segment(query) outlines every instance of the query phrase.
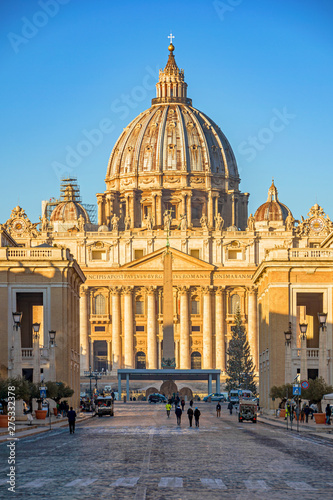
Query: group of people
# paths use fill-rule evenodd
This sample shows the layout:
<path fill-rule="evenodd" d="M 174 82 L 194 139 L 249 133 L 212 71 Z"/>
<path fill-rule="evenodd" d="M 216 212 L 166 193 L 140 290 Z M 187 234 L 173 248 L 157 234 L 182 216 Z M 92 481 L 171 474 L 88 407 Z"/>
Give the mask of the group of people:
<path fill-rule="evenodd" d="M 192 427 L 193 418 L 194 418 L 196 427 L 199 427 L 199 421 L 201 413 L 197 406 L 193 411 L 193 400 L 191 400 L 188 407 L 187 414 L 189 422 L 189 426 Z M 177 425 L 180 426 L 181 424 L 181 419 L 182 415 L 185 410 L 185 402 L 183 399 L 179 402 L 175 402 L 175 413 L 177 421 Z M 171 400 L 169 400 L 165 407 L 166 409 L 167 417 L 169 418 L 172 407 Z"/>

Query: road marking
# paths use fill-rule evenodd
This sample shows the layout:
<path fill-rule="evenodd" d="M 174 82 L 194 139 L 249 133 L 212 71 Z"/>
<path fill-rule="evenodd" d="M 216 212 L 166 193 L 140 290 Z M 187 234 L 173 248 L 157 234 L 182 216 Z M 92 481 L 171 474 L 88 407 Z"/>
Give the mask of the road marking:
<path fill-rule="evenodd" d="M 111 484 L 111 486 L 118 487 L 118 486 L 125 487 L 132 487 L 136 486 L 137 482 L 139 481 L 140 477 L 131 477 L 125 478 L 127 477 L 120 477 L 122 478 L 118 478 L 115 482 Z"/>
<path fill-rule="evenodd" d="M 39 479 L 36 479 L 32 481 L 26 483 L 18 487 L 21 488 L 28 488 L 26 487 L 33 488 L 37 488 L 41 487 L 50 482 L 54 480 L 51 478 L 45 479 L 47 478 L 43 478 Z"/>
<path fill-rule="evenodd" d="M 269 489 L 269 488 L 264 480 L 254 480 L 256 481 L 250 480 L 244 480 L 244 483 L 247 489 L 254 490 L 265 490 Z"/>
<path fill-rule="evenodd" d="M 227 489 L 227 487 L 223 482 L 221 479 L 215 479 L 205 478 L 201 478 L 200 480 L 202 484 L 208 488 L 213 489 Z"/>
<path fill-rule="evenodd" d="M 78 478 L 80 479 L 76 479 L 64 485 L 65 487 L 82 486 L 87 486 L 97 481 L 97 478 L 93 479 L 82 479 Z"/>
<path fill-rule="evenodd" d="M 179 477 L 162 477 L 159 482 L 158 487 L 163 488 L 182 488 L 183 486 L 183 479 Z"/>
<path fill-rule="evenodd" d="M 287 485 L 291 488 L 298 490 L 316 490 L 316 488 L 312 487 L 312 486 L 305 482 L 299 481 L 285 481 Z"/>

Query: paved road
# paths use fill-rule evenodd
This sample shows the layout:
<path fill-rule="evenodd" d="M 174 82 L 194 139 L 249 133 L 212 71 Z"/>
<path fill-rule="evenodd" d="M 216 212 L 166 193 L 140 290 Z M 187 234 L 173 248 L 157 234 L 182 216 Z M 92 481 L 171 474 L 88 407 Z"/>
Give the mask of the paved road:
<path fill-rule="evenodd" d="M 189 428 L 187 418 L 183 418 L 181 427 L 177 428 L 174 412 L 168 420 L 163 405 L 150 405 L 146 403 L 118 403 L 115 408 L 115 417 L 93 418 L 79 425 L 74 435 L 70 435 L 67 429 L 60 429 L 20 440 L 16 446 L 16 493 L 8 493 L 6 482 L 8 449 L 5 444 L 0 446 L 0 498 L 51 499 L 111 499 L 156 500 L 179 499 L 204 500 L 229 498 L 238 499 L 283 499 L 296 496 L 305 499 L 324 498 L 333 500 L 333 444 L 320 439 L 305 437 L 266 425 L 249 423 L 238 424 L 235 414 L 230 418 L 224 404 L 221 419 L 216 419 L 214 403 L 201 403 L 199 407 L 202 413 L 199 429 Z"/>

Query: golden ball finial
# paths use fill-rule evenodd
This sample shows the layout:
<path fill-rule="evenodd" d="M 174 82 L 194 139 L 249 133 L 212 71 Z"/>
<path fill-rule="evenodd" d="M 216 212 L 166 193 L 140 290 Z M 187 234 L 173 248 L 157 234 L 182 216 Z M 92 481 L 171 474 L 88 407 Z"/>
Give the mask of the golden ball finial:
<path fill-rule="evenodd" d="M 168 48 L 168 49 L 170 52 L 174 51 L 174 47 L 175 48 L 173 44 L 171 42 Z"/>

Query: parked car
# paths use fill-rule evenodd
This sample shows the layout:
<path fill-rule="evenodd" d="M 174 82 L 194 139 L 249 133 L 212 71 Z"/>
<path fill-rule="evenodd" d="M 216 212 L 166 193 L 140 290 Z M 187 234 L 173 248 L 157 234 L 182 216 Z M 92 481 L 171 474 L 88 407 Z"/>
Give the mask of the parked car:
<path fill-rule="evenodd" d="M 149 395 L 148 400 L 149 403 L 167 403 L 167 399 L 164 395 L 157 393 L 153 393 Z"/>
<path fill-rule="evenodd" d="M 113 401 L 112 397 L 110 396 L 104 396 L 106 397 L 99 396 L 96 400 L 96 406 L 95 410 L 98 417 L 106 416 L 104 415 L 114 416 Z"/>
<path fill-rule="evenodd" d="M 212 393 L 207 396 L 206 395 L 203 399 L 204 402 L 208 402 L 209 400 L 214 401 L 224 402 L 225 400 L 225 395 L 221 393 Z"/>

